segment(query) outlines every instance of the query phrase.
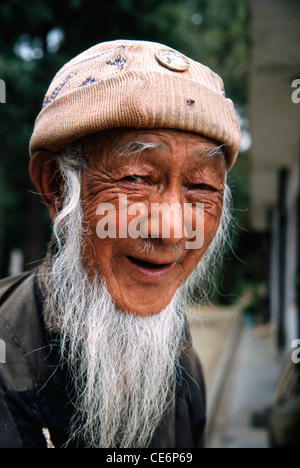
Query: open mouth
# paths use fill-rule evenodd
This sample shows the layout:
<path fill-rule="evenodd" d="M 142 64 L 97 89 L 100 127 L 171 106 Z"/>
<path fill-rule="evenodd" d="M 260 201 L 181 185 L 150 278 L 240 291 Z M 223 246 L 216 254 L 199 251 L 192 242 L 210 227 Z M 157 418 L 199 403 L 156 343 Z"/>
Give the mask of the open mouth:
<path fill-rule="evenodd" d="M 134 257 L 128 256 L 130 257 L 127 257 L 130 261 L 131 262 L 139 266 L 144 268 L 155 269 L 159 269 L 161 268 L 170 266 L 172 263 L 160 264 L 149 262 L 142 260 L 138 259 Z"/>
<path fill-rule="evenodd" d="M 125 257 L 135 272 L 137 272 L 140 277 L 142 276 L 145 280 L 153 282 L 157 282 L 163 280 L 166 275 L 170 272 L 175 265 L 175 262 L 169 263 L 156 263 L 143 260 L 133 257 L 129 256 Z"/>

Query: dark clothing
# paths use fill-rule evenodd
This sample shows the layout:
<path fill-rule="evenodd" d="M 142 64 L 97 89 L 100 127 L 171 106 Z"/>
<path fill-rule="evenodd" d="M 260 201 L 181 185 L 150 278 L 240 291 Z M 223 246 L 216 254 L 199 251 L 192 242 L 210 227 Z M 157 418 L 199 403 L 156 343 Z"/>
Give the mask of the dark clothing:
<path fill-rule="evenodd" d="M 0 363 L 0 448 L 47 448 L 45 429 L 55 447 L 63 447 L 68 438 L 68 428 L 73 409 L 70 397 L 71 389 L 66 370 L 58 365 L 59 350 L 55 343 L 54 336 L 46 331 L 43 320 L 43 299 L 39 290 L 35 272 L 30 272 L 0 280 L 0 340 L 5 343 L 6 363 Z M 203 446 L 205 419 L 205 393 L 203 376 L 201 366 L 194 350 L 190 347 L 181 353 L 177 372 L 179 376 L 175 393 L 175 404 L 173 410 L 167 414 L 156 431 L 149 447 L 158 448 L 199 448 Z"/>

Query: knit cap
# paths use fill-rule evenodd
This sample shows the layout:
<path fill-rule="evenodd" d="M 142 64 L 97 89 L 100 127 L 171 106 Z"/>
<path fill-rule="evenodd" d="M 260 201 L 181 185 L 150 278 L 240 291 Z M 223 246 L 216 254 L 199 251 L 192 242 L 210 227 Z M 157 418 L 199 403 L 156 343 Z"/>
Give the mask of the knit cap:
<path fill-rule="evenodd" d="M 236 159 L 240 145 L 240 130 L 232 101 L 225 97 L 224 86 L 221 78 L 207 67 L 162 44 L 145 41 L 117 40 L 95 45 L 65 64 L 52 81 L 44 99 L 42 109 L 37 117 L 30 143 L 30 152 L 31 156 L 37 151 L 43 149 L 57 152 L 81 137 L 103 130 L 125 127 L 152 129 L 157 128 L 175 129 L 194 132 L 212 139 L 224 145 L 228 170 L 232 167 Z"/>

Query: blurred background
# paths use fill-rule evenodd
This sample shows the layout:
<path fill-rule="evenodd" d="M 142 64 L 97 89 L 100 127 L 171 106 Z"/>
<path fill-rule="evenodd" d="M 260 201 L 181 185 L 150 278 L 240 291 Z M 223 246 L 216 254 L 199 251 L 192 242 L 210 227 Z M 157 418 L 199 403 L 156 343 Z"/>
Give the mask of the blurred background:
<path fill-rule="evenodd" d="M 234 202 L 234 221 L 232 243 L 210 291 L 211 304 L 201 308 L 191 307 L 191 324 L 194 343 L 204 365 L 208 389 L 208 416 L 207 447 L 286 447 L 299 445 L 300 435 L 299 373 L 298 369 L 295 339 L 300 339 L 300 270 L 300 138 L 300 0 L 112 0 L 108 2 L 85 0 L 52 1 L 40 0 L 1 0 L 0 7 L 0 130 L 0 278 L 36 267 L 45 254 L 50 235 L 50 220 L 28 177 L 28 146 L 34 122 L 51 79 L 65 62 L 96 43 L 120 38 L 157 41 L 170 46 L 209 66 L 223 78 L 227 96 L 233 100 L 242 128 L 242 145 L 238 161 L 229 176 Z"/>

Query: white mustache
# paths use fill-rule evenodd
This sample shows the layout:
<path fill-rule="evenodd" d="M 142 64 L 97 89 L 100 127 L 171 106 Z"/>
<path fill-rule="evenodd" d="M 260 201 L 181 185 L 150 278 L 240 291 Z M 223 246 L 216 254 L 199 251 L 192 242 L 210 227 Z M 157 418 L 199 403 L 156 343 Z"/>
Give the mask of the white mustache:
<path fill-rule="evenodd" d="M 154 253 L 156 248 L 154 242 L 150 240 L 142 240 L 141 242 L 142 246 L 141 249 L 141 253 Z M 182 246 L 182 241 L 179 241 L 178 243 L 165 247 L 165 249 L 171 249 L 172 253 L 176 253 L 183 254 L 185 253 L 185 249 Z"/>

